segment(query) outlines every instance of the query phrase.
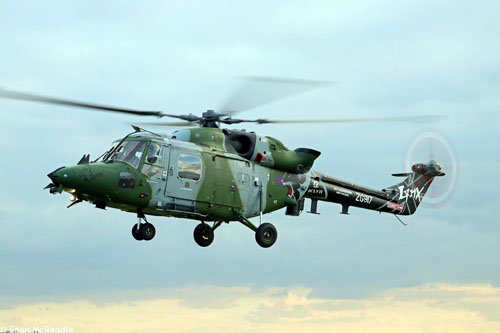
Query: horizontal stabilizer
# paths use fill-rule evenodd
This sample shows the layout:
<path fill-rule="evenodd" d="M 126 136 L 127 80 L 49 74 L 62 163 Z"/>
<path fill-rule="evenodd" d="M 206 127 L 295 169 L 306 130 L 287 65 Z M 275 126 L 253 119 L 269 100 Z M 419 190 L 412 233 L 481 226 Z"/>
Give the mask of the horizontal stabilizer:
<path fill-rule="evenodd" d="M 397 177 L 407 177 L 411 175 L 411 173 L 393 173 L 392 176 Z"/>

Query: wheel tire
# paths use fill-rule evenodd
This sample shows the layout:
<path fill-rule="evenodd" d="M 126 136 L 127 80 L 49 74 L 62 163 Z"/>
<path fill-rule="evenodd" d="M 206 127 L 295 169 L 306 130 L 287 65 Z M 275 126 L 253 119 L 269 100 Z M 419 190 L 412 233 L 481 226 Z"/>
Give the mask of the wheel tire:
<path fill-rule="evenodd" d="M 264 223 L 258 227 L 255 236 L 257 242 L 261 247 L 266 248 L 270 247 L 276 242 L 277 238 L 277 231 L 275 227 L 270 223 Z"/>
<path fill-rule="evenodd" d="M 137 224 L 134 224 L 132 230 L 132 235 L 135 240 L 139 241 L 144 240 L 141 233 L 141 229 L 140 227 L 138 231 L 137 228 Z"/>
<path fill-rule="evenodd" d="M 144 223 L 140 228 L 140 233 L 143 239 L 147 241 L 148 241 L 154 238 L 156 231 L 155 232 L 155 227 L 150 223 Z"/>
<path fill-rule="evenodd" d="M 206 247 L 210 245 L 213 242 L 214 238 L 214 233 L 209 225 L 201 223 L 195 227 L 193 234 L 195 242 L 200 246 L 202 247 Z"/>

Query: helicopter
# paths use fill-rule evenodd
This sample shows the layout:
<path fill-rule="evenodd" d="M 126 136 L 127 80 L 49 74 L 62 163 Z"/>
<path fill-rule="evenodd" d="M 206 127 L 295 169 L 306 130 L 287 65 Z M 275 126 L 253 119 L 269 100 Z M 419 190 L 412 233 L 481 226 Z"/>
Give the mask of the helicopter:
<path fill-rule="evenodd" d="M 343 119 L 332 119 L 313 121 L 290 120 L 246 119 L 235 118 L 235 110 L 217 112 L 209 109 L 200 116 L 189 114 L 180 115 L 107 106 L 0 89 L 0 97 L 12 99 L 136 115 L 177 118 L 181 122 L 155 123 L 151 125 L 176 126 L 193 126 L 175 131 L 168 135 L 161 135 L 135 125 L 132 132 L 117 140 L 99 157 L 91 161 L 89 155 L 84 155 L 76 165 L 60 167 L 47 175 L 51 181 L 45 188 L 52 194 L 66 192 L 70 194 L 71 203 L 68 208 L 85 201 L 100 209 L 113 208 L 136 214 L 138 221 L 132 225 L 131 235 L 138 241 L 151 241 L 156 235 L 155 226 L 148 221 L 147 216 L 165 216 L 199 221 L 193 232 L 195 243 L 204 248 L 213 243 L 215 230 L 224 223 L 239 222 L 254 232 L 256 241 L 262 248 L 269 248 L 276 242 L 278 234 L 275 225 L 263 221 L 263 215 L 284 208 L 286 216 L 299 216 L 305 209 L 305 199 L 311 200 L 309 213 L 318 214 L 318 201 L 341 204 L 341 214 L 349 214 L 350 206 L 396 215 L 409 215 L 414 214 L 434 179 L 445 175 L 437 161 L 413 164 L 410 172 L 392 174 L 405 179 L 397 184 L 378 190 L 343 180 L 312 170 L 315 161 L 322 152 L 309 148 L 288 149 L 279 139 L 243 130 L 220 128 L 221 124 L 230 125 L 244 123 L 263 124 L 305 122 L 416 121 L 433 119 L 437 116 Z M 317 85 L 317 82 L 294 80 L 292 84 L 304 86 Z M 264 81 L 282 84 L 290 81 L 257 78 L 252 81 Z M 259 218 L 259 224 L 251 222 L 250 218 Z"/>

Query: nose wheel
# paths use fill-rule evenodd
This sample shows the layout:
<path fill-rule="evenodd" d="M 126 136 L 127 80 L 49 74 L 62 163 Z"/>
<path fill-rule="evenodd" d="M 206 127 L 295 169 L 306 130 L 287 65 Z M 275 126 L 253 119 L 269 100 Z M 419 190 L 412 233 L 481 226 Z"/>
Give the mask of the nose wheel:
<path fill-rule="evenodd" d="M 148 223 L 140 224 L 139 229 L 135 223 L 132 229 L 132 234 L 133 238 L 139 241 L 144 240 L 148 241 L 154 238 L 156 232 L 155 228 L 152 224 L 147 222 Z"/>
<path fill-rule="evenodd" d="M 132 231 L 132 235 L 134 239 L 139 241 L 144 240 L 148 241 L 154 238 L 156 232 L 155 228 L 152 224 L 147 221 L 146 217 L 142 214 L 138 215 L 139 219 L 138 223 L 133 225 Z M 144 222 L 146 223 L 141 223 L 142 220 L 146 221 Z"/>
<path fill-rule="evenodd" d="M 132 228 L 132 235 L 135 240 L 139 241 L 144 240 L 144 239 L 141 232 L 140 231 L 140 225 L 138 228 L 137 224 L 134 224 Z"/>

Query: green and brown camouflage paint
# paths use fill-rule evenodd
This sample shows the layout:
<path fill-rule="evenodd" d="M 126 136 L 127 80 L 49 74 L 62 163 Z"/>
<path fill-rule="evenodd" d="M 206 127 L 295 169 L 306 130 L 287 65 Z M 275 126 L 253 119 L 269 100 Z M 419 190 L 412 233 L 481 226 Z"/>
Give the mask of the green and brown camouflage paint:
<path fill-rule="evenodd" d="M 139 132 L 128 136 L 124 141 L 146 141 L 145 153 L 152 143 L 162 146 L 161 155 L 157 163 L 149 163 L 143 153 L 137 168 L 123 161 L 102 160 L 59 169 L 50 174 L 55 186 L 51 192 L 67 191 L 80 200 L 91 202 L 100 208 L 109 207 L 152 215 L 168 216 L 206 221 L 234 221 L 257 216 L 287 207 L 293 207 L 306 198 L 338 203 L 346 207 L 353 206 L 389 213 L 406 215 L 413 214 L 434 177 L 443 175 L 435 162 L 417 166 L 404 182 L 380 191 L 347 182 L 310 170 L 320 153 L 312 149 L 300 148 L 293 151 L 284 146 L 282 142 L 272 137 L 258 136 L 252 133 L 238 132 L 203 127 L 176 131 L 169 137 L 160 137 L 143 132 Z M 184 178 L 179 170 L 180 159 L 187 157 L 195 161 L 197 178 Z M 242 146 L 228 146 L 230 135 L 243 137 L 251 149 L 247 151 Z M 145 164 L 154 171 L 147 175 Z M 239 154 L 235 149 L 245 150 Z"/>

